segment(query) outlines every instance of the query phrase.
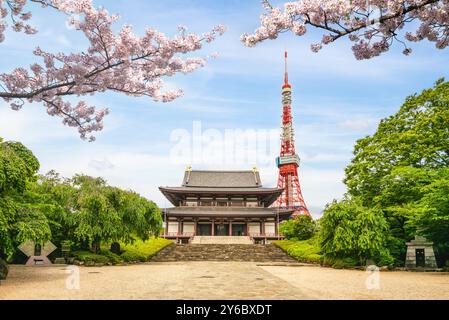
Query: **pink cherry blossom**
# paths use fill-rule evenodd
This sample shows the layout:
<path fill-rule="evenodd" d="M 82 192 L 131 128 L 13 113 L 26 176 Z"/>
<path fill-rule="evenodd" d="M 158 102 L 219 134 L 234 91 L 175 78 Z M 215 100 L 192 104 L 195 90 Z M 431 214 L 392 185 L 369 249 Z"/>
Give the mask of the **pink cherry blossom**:
<path fill-rule="evenodd" d="M 407 42 L 414 42 L 426 39 L 435 43 L 436 48 L 443 49 L 449 45 L 449 0 L 305 0 L 286 2 L 283 9 L 272 6 L 268 0 L 263 0 L 263 5 L 266 10 L 260 17 L 260 27 L 252 34 L 242 34 L 241 39 L 246 46 L 251 47 L 262 41 L 277 38 L 279 34 L 289 30 L 300 37 L 307 32 L 306 26 L 310 26 L 325 32 L 320 42 L 312 45 L 310 50 L 317 52 L 325 45 L 329 44 L 340 38 L 348 36 L 349 40 L 354 42 L 352 49 L 356 59 L 369 59 L 389 50 L 393 43 L 397 42 L 404 46 L 403 54 L 408 55 L 413 51 L 408 46 Z M 402 33 L 405 25 L 416 28 L 414 32 Z"/>
<path fill-rule="evenodd" d="M 225 27 L 221 25 L 202 35 L 187 32 L 186 27 L 178 27 L 178 33 L 173 39 L 152 28 L 148 28 L 143 36 L 137 36 L 131 25 L 125 25 L 117 32 L 113 32 L 113 24 L 118 20 L 118 16 L 110 14 L 103 8 L 96 9 L 90 0 L 0 0 L 0 42 L 4 41 L 4 32 L 9 25 L 13 31 L 32 34 L 38 31 L 24 21 L 32 20 L 29 6 L 37 3 L 43 7 L 50 7 L 68 15 L 68 23 L 85 36 L 89 43 L 89 47 L 79 53 L 53 53 L 47 52 L 38 47 L 33 52 L 42 62 L 33 64 L 27 69 L 20 66 L 9 73 L 0 73 L 0 93 L 0 97 L 9 104 L 12 109 L 19 110 L 27 103 L 39 102 L 45 105 L 48 115 L 61 117 L 65 125 L 77 128 L 82 139 L 94 140 L 92 133 L 103 129 L 103 119 L 110 111 L 106 108 L 98 110 L 84 101 L 74 103 L 63 99 L 71 96 L 79 97 L 107 91 L 113 91 L 132 96 L 147 96 L 156 101 L 169 102 L 182 95 L 182 90 L 166 90 L 162 78 L 181 73 L 190 73 L 205 65 L 207 58 L 197 57 L 182 57 L 182 55 L 201 49 L 204 43 L 213 41 L 218 36 L 225 32 Z"/>

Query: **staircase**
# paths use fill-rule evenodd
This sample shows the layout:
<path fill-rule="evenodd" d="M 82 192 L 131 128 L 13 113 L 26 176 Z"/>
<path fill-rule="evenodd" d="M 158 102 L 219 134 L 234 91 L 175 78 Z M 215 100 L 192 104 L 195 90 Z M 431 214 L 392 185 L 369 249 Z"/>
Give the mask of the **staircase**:
<path fill-rule="evenodd" d="M 258 244 L 174 244 L 162 250 L 150 260 L 154 262 L 191 261 L 230 261 L 275 262 L 296 262 L 296 260 L 289 256 L 279 248 L 271 244 L 264 245 Z"/>
<path fill-rule="evenodd" d="M 249 236 L 194 236 L 192 240 L 191 239 L 191 244 L 254 244 Z"/>

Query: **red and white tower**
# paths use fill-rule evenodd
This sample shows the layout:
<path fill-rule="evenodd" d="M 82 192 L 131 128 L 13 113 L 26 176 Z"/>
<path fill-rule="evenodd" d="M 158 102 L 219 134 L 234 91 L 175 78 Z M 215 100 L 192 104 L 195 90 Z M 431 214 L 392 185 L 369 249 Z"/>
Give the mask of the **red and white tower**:
<path fill-rule="evenodd" d="M 283 192 L 277 200 L 276 206 L 281 209 L 294 209 L 293 217 L 301 214 L 310 215 L 302 195 L 298 173 L 298 168 L 301 160 L 295 151 L 294 136 L 294 132 L 292 124 L 291 100 L 291 86 L 288 82 L 287 55 L 287 52 L 285 52 L 285 66 L 284 83 L 282 87 L 282 122 L 281 143 L 280 156 L 276 158 L 276 164 L 279 169 L 278 184 L 278 188 L 284 188 Z"/>

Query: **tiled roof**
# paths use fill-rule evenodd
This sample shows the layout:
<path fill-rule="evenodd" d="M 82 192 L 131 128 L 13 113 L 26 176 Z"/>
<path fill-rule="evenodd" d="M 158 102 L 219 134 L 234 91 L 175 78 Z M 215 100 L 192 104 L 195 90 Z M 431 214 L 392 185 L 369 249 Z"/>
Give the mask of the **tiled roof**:
<path fill-rule="evenodd" d="M 221 187 L 222 188 L 204 187 L 159 187 L 159 189 L 165 196 L 169 201 L 175 205 L 179 205 L 181 201 L 185 195 L 210 195 L 217 196 L 221 195 L 230 196 L 234 195 L 257 196 L 261 197 L 261 199 L 266 207 L 270 206 L 276 199 L 282 193 L 283 189 L 273 188 L 257 188 L 251 187 L 243 188 Z"/>
<path fill-rule="evenodd" d="M 182 185 L 186 187 L 219 188 L 252 188 L 261 187 L 262 185 L 258 171 L 254 170 L 254 171 L 249 170 L 245 171 L 213 171 L 195 170 L 185 171 L 185 174 Z"/>
<path fill-rule="evenodd" d="M 182 186 L 178 187 L 159 187 L 160 190 L 170 202 L 176 206 L 180 205 L 181 201 L 188 195 L 199 196 L 255 196 L 259 197 L 265 207 L 269 206 L 277 199 L 284 189 L 276 188 L 263 188 L 261 182 L 259 173 L 257 169 L 251 170 L 229 171 L 219 171 L 191 170 L 189 167 L 185 172 Z"/>
<path fill-rule="evenodd" d="M 230 187 L 159 187 L 160 190 L 176 192 L 191 193 L 211 193 L 218 192 L 216 193 L 237 194 L 241 193 L 248 194 L 252 194 L 256 195 L 258 194 L 278 192 L 281 193 L 283 189 L 273 188 L 259 188 L 255 189 L 254 187 L 234 187 L 236 188 Z"/>

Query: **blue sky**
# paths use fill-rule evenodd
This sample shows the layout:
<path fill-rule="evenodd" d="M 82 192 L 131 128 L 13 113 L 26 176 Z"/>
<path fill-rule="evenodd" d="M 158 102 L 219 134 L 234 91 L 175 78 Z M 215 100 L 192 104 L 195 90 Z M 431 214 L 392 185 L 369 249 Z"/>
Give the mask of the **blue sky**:
<path fill-rule="evenodd" d="M 265 186 L 276 185 L 277 171 L 274 162 L 261 161 L 257 158 L 241 163 L 231 163 L 206 161 L 190 164 L 188 159 L 178 159 L 174 162 L 170 155 L 175 143 L 171 138 L 173 130 L 182 129 L 191 132 L 194 121 L 200 121 L 203 130 L 214 129 L 223 132 L 228 129 L 270 130 L 279 128 L 281 107 L 280 96 L 283 74 L 283 50 L 289 50 L 290 83 L 293 87 L 293 108 L 297 150 L 302 160 L 300 175 L 304 197 L 315 216 L 319 215 L 325 204 L 343 195 L 345 187 L 342 182 L 345 167 L 350 161 L 354 144 L 356 140 L 374 132 L 379 120 L 396 112 L 406 96 L 431 86 L 439 78 L 449 76 L 449 58 L 447 50 L 438 50 L 428 41 L 412 44 L 413 54 L 407 57 L 401 54 L 402 48 L 397 44 L 385 55 L 366 61 L 357 61 L 353 56 L 348 43 L 345 39 L 314 54 L 308 48 L 320 36 L 315 30 L 300 38 L 286 32 L 275 41 L 267 41 L 254 48 L 245 48 L 238 39 L 243 32 L 252 32 L 257 26 L 262 8 L 259 0 L 237 1 L 186 1 L 102 0 L 94 2 L 121 16 L 117 25 L 133 24 L 136 33 L 142 33 L 146 26 L 152 26 L 171 35 L 175 34 L 177 25 L 186 25 L 191 32 L 206 32 L 219 23 L 225 24 L 228 30 L 224 36 L 203 48 L 197 55 L 206 56 L 217 51 L 220 56 L 195 73 L 166 79 L 169 87 L 181 87 L 186 92 L 184 96 L 169 104 L 157 103 L 147 98 L 137 98 L 108 93 L 85 98 L 89 103 L 110 108 L 111 113 L 105 121 L 105 129 L 96 135 L 97 141 L 93 143 L 81 141 L 75 130 L 62 125 L 59 118 L 48 117 L 42 105 L 28 105 L 19 112 L 12 111 L 0 101 L 0 135 L 8 140 L 20 140 L 33 150 L 40 160 L 42 173 L 54 168 L 66 176 L 81 173 L 104 177 L 112 184 L 135 190 L 162 206 L 168 205 L 156 187 L 162 185 L 180 185 L 186 165 L 191 164 L 194 169 L 249 169 L 254 165 L 258 166 Z M 0 45 L 0 71 L 8 71 L 18 66 L 26 66 L 36 60 L 31 53 L 37 44 L 49 51 L 78 52 L 86 47 L 86 42 L 80 34 L 65 27 L 65 17 L 51 10 L 38 9 L 34 14 L 32 22 L 40 31 L 35 37 L 8 32 L 6 41 Z"/>

